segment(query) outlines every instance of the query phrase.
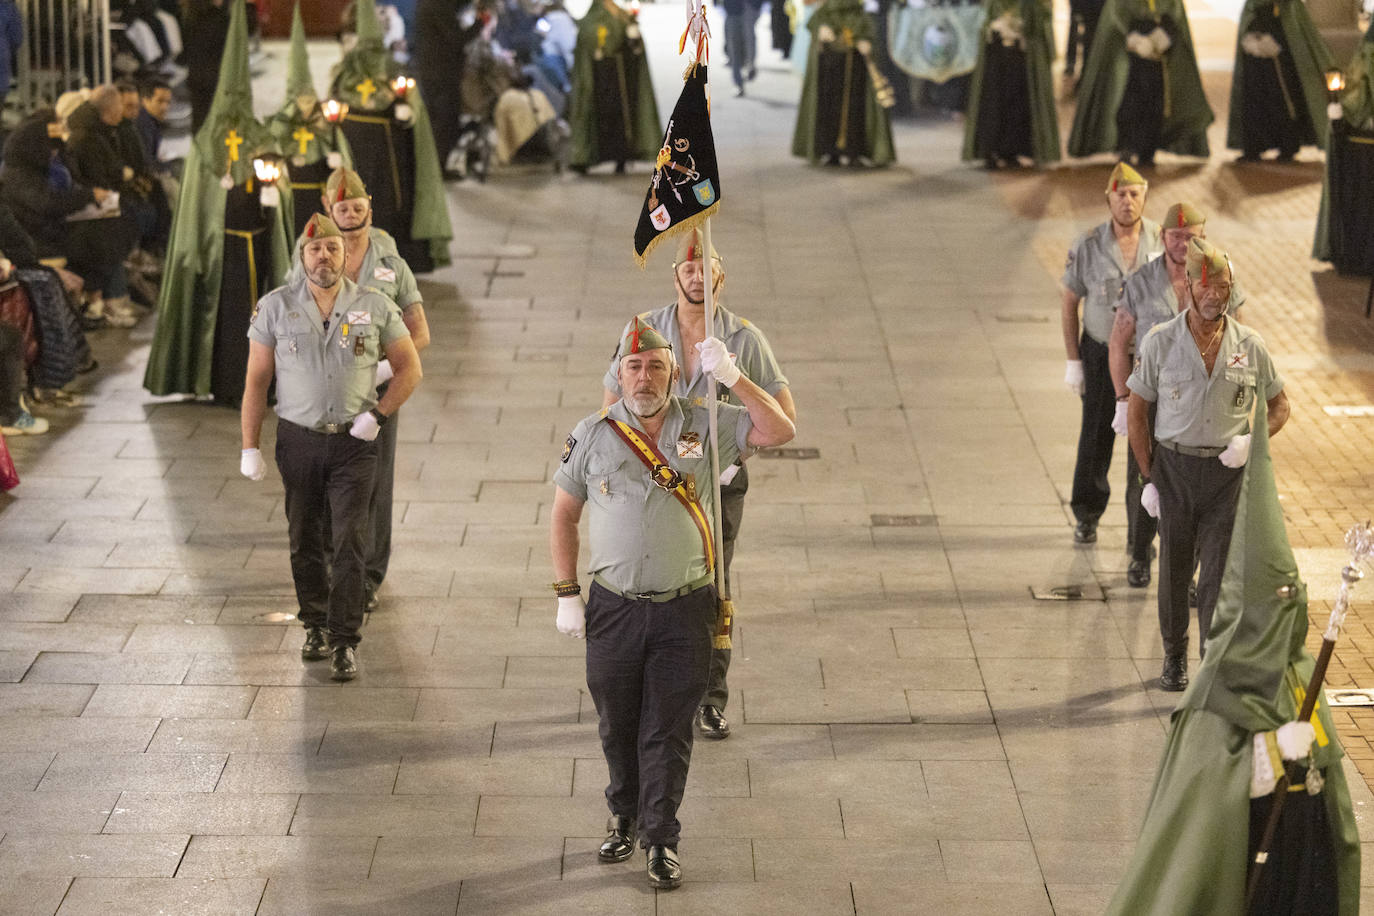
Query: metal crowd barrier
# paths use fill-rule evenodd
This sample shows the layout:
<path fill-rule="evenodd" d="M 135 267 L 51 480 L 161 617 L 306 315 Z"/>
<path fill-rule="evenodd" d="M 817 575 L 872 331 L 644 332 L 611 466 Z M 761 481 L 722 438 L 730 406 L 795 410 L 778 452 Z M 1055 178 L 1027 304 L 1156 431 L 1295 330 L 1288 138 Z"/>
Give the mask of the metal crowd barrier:
<path fill-rule="evenodd" d="M 110 0 L 17 0 L 24 25 L 25 39 L 16 59 L 16 81 L 9 98 L 20 111 L 28 111 L 40 106 L 52 105 L 63 92 L 97 85 L 111 81 Z"/>

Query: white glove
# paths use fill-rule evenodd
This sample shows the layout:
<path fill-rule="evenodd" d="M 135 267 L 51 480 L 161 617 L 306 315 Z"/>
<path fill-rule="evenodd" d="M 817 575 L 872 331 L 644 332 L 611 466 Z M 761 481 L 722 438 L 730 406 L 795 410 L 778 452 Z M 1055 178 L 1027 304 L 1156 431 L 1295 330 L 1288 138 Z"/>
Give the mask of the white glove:
<path fill-rule="evenodd" d="M 833 28 L 827 25 L 820 25 L 817 31 L 817 40 L 823 44 L 828 44 L 834 42 L 836 38 Z"/>
<path fill-rule="evenodd" d="M 1248 460 L 1252 439 L 1251 434 L 1236 435 L 1231 438 L 1228 445 L 1218 456 L 1222 464 L 1229 468 L 1239 468 L 1244 466 Z"/>
<path fill-rule="evenodd" d="M 1118 400 L 1115 404 L 1115 411 L 1111 426 L 1114 432 L 1119 436 L 1128 436 L 1128 401 Z"/>
<path fill-rule="evenodd" d="M 1288 761 L 1302 760 L 1307 757 L 1315 738 L 1315 728 L 1309 721 L 1293 721 L 1280 726 L 1276 732 L 1276 740 L 1281 758 Z"/>
<path fill-rule="evenodd" d="M 364 441 L 375 441 L 380 430 L 380 426 L 370 411 L 357 415 L 352 422 L 349 432 L 354 438 Z"/>
<path fill-rule="evenodd" d="M 375 384 L 379 386 L 391 380 L 394 376 L 394 371 L 388 359 L 382 359 L 377 363 Z"/>
<path fill-rule="evenodd" d="M 1083 366 L 1081 360 L 1067 360 L 1066 365 L 1064 383 L 1072 392 L 1081 397 L 1083 396 L 1085 391 Z"/>
<path fill-rule="evenodd" d="M 721 486 L 727 486 L 731 483 L 738 473 L 742 466 L 738 464 L 731 464 L 720 475 L 719 479 Z"/>
<path fill-rule="evenodd" d="M 1172 46 L 1172 41 L 1166 32 L 1161 27 L 1157 27 L 1149 33 L 1147 37 L 1153 48 L 1156 58 L 1160 58 Z"/>
<path fill-rule="evenodd" d="M 716 380 L 730 389 L 737 383 L 742 374 L 736 364 L 734 356 L 728 353 L 723 341 L 715 337 L 711 337 L 695 345 L 700 357 L 702 371 L 713 376 Z"/>
<path fill-rule="evenodd" d="M 867 40 L 859 40 L 855 46 L 856 50 L 862 55 L 866 57 L 872 52 L 872 44 Z"/>
<path fill-rule="evenodd" d="M 1150 517 L 1155 518 L 1159 518 L 1160 508 L 1160 497 L 1156 486 L 1151 482 L 1145 485 L 1142 491 L 1140 500 L 1142 506 Z"/>
<path fill-rule="evenodd" d="M 266 473 L 266 467 L 259 448 L 251 448 L 241 450 L 241 458 L 240 471 L 243 476 L 255 482 L 262 480 Z"/>
<path fill-rule="evenodd" d="M 580 594 L 558 598 L 558 609 L 556 619 L 556 627 L 561 634 L 580 639 L 585 637 L 585 617 L 586 605 Z"/>

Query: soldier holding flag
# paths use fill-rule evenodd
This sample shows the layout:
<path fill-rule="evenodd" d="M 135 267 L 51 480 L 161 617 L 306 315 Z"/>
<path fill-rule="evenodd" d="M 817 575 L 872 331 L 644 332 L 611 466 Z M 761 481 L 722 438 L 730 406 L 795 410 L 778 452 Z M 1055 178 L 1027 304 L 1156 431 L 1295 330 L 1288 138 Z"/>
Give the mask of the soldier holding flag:
<path fill-rule="evenodd" d="M 676 301 L 668 306 L 640 315 L 635 321 L 641 321 L 663 334 L 674 346 L 674 351 L 685 354 L 685 366 L 673 391 L 698 406 L 714 395 L 726 403 L 742 405 L 730 390 L 716 386 L 697 363 L 695 346 L 709 336 L 720 336 L 746 377 L 775 397 L 784 412 L 795 424 L 796 412 L 789 385 L 763 332 L 754 324 L 719 307 L 719 295 L 726 277 L 723 262 L 713 247 L 708 270 L 699 229 L 682 232 L 673 266 Z M 724 713 L 729 695 L 726 679 L 731 657 L 730 648 L 713 649 L 709 683 L 695 722 L 699 735 L 712 739 L 725 739 L 731 731 Z M 721 477 L 722 557 L 727 583 L 749 483 L 746 463 L 738 462 L 725 468 Z M 623 393 L 618 380 L 619 352 L 604 375 L 605 407 L 617 402 Z M 708 274 L 716 297 L 715 320 L 707 331 L 705 308 L 705 285 Z"/>
<path fill-rule="evenodd" d="M 606 796 L 611 815 L 599 857 L 610 863 L 631 857 L 637 839 L 647 849 L 648 883 L 664 890 L 680 885 L 678 808 L 683 796 L 693 744 L 692 721 L 706 687 L 717 614 L 714 540 L 709 522 L 714 502 L 712 446 L 719 448 L 719 464 L 730 465 L 747 449 L 784 444 L 794 436 L 794 426 L 775 398 L 744 376 L 720 339 L 713 336 L 696 345 L 702 373 L 728 388 L 743 406 L 720 404 L 719 442 L 709 440 L 708 408 L 671 393 L 681 371 L 670 343 L 637 318 L 621 345 L 616 380 L 624 395 L 615 404 L 581 421 L 567 439 L 554 480 L 556 487 L 551 522 L 551 546 L 560 633 L 587 639 L 587 683 L 599 716 L 599 733 L 610 776 Z M 588 572 L 592 580 L 584 603 L 578 577 L 579 523 L 585 506 L 590 512 Z"/>

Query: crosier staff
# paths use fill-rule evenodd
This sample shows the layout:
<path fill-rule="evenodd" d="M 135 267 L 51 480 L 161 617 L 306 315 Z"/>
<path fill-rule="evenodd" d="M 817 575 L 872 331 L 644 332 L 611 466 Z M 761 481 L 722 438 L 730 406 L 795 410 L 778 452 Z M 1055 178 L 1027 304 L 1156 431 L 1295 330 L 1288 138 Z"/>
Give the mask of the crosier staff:
<path fill-rule="evenodd" d="M 1329 662 L 1349 609 L 1350 590 L 1365 576 L 1359 566 L 1374 557 L 1374 528 L 1367 522 L 1349 530 L 1344 538 L 1352 560 L 1341 571 L 1342 581 L 1336 602 L 1323 635 L 1323 642 L 1297 718 L 1298 722 L 1309 722 L 1314 714 Z M 1279 777 L 1273 792 L 1273 800 L 1263 835 L 1252 862 L 1247 884 L 1245 911 L 1250 913 L 1263 867 L 1268 861 L 1269 850 L 1275 836 L 1290 784 L 1287 769 Z M 1323 779 L 1314 767 L 1308 770 L 1309 791 L 1320 792 Z"/>

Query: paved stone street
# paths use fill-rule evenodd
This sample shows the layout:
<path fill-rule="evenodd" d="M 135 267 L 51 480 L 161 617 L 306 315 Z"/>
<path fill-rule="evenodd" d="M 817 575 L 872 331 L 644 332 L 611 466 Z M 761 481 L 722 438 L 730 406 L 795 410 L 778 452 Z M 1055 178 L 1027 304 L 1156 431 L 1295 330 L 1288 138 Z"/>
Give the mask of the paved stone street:
<path fill-rule="evenodd" d="M 737 619 L 728 741 L 697 744 L 682 817 L 685 886 L 667 894 L 648 889 L 640 856 L 622 865 L 598 865 L 605 776 L 579 643 L 556 633 L 547 544 L 552 472 L 569 429 L 601 404 L 601 375 L 625 320 L 672 297 L 669 252 L 637 271 L 630 242 L 648 174 L 575 176 L 528 168 L 449 186 L 456 262 L 422 284 L 435 343 L 424 355 L 425 381 L 400 418 L 395 548 L 380 610 L 364 628 L 358 681 L 332 685 L 325 664 L 300 662 L 279 477 L 253 484 L 237 475 L 238 414 L 222 408 L 150 397 L 140 388 L 152 325 L 93 336 L 100 362 L 83 408 L 51 412 L 51 435 L 10 440 L 24 483 L 0 501 L 0 914 L 182 914 L 1100 914 L 1137 835 L 1175 695 L 1160 692 L 1155 590 L 1128 590 L 1119 495 L 1094 549 L 1074 549 L 1068 499 L 1079 404 L 1064 388 L 1056 283 L 1071 238 L 1102 219 L 1107 160 L 997 176 L 958 163 L 961 124 L 936 116 L 896 124 L 899 165 L 877 172 L 811 168 L 787 156 L 799 82 L 771 51 L 744 100 L 718 71 L 713 112 L 725 197 L 714 235 L 728 269 L 724 303 L 764 328 L 790 380 L 799 410 L 797 441 L 819 457 L 756 459 L 735 571 Z M 1235 10 L 1189 3 L 1215 110 L 1211 162 L 1160 158 L 1147 215 L 1187 197 L 1211 214 L 1209 237 L 1230 251 L 1251 297 L 1244 318 L 1264 334 L 1287 381 L 1295 414 L 1273 447 L 1290 530 L 1321 621 L 1335 595 L 1344 529 L 1374 512 L 1373 419 L 1330 417 L 1322 407 L 1374 402 L 1374 326 L 1362 317 L 1365 285 L 1308 259 L 1322 166 L 1310 150 L 1294 166 L 1234 165 L 1222 146 Z M 1373 842 L 1374 714 L 1340 714 L 1362 837 Z M 1333 667 L 1332 683 L 1374 687 L 1374 586 L 1365 585 Z M 643 8 L 662 117 L 677 98 L 679 3 Z M 1102 587 L 1107 600 L 1033 601 L 1030 587 Z M 261 80 L 258 109 L 275 107 L 279 83 Z M 336 52 L 318 46 L 319 85 Z M 1111 480 L 1124 484 L 1124 450 Z"/>

